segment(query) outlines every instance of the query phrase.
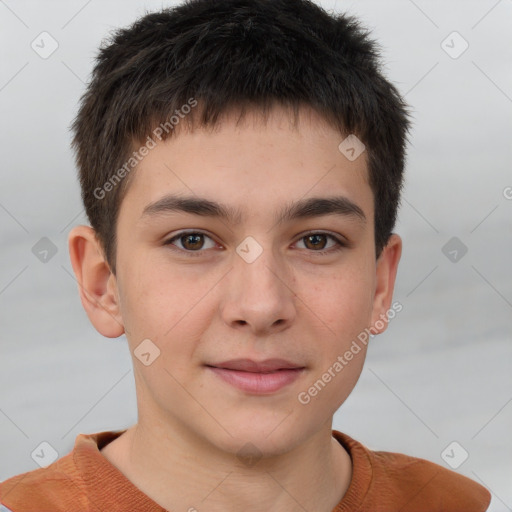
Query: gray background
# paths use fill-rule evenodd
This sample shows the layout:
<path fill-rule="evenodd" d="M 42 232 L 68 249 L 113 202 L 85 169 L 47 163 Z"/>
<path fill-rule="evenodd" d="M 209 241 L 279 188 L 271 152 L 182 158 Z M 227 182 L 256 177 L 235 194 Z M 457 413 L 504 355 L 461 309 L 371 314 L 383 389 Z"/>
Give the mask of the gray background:
<path fill-rule="evenodd" d="M 470 457 L 456 470 L 486 485 L 493 492 L 496 510 L 512 510 L 512 283 L 510 266 L 512 253 L 512 84 L 512 0 L 446 1 L 336 1 L 320 4 L 359 16 L 382 46 L 386 72 L 413 108 L 414 118 L 403 203 L 396 231 L 405 239 L 395 296 L 404 307 L 383 335 L 373 338 L 366 365 L 356 389 L 335 416 L 335 427 L 376 449 L 408 453 L 449 467 L 440 454 L 455 440 L 458 444 L 450 455 L 456 462 L 465 449 Z M 99 43 L 111 29 L 131 23 L 138 16 L 172 2 L 121 0 L 24 1 L 0 0 L 0 142 L 1 146 L 0 231 L 2 249 L 0 253 L 0 480 L 38 467 L 30 454 L 45 440 L 62 456 L 70 450 L 77 434 L 128 427 L 136 420 L 135 391 L 126 339 L 105 339 L 94 330 L 82 308 L 67 251 L 67 235 L 72 225 L 87 223 L 81 204 L 68 131 Z M 40 32 L 47 31 L 60 46 L 45 60 L 30 47 L 33 40 L 41 46 Z M 55 244 L 56 254 L 41 262 L 32 250 L 43 236 Z M 453 31 L 457 31 L 470 46 L 459 56 L 465 43 Z M 442 250 L 451 237 L 458 237 L 454 245 Z"/>

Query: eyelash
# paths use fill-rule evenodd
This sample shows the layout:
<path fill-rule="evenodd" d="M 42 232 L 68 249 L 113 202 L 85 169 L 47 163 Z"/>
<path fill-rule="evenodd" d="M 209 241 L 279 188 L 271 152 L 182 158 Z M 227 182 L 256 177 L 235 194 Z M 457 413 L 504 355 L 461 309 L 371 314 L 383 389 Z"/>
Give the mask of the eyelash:
<path fill-rule="evenodd" d="M 296 241 L 299 241 L 309 236 L 316 235 L 324 235 L 332 240 L 336 243 L 336 246 L 327 250 L 316 251 L 312 250 L 307 251 L 316 255 L 323 255 L 332 254 L 349 247 L 349 243 L 342 240 L 336 236 L 330 233 L 318 231 L 307 232 Z M 191 230 L 187 231 L 181 231 L 169 239 L 164 242 L 164 245 L 168 246 L 171 250 L 186 254 L 193 257 L 201 256 L 206 251 L 202 249 L 196 251 L 192 251 L 175 247 L 172 242 L 179 239 L 184 236 L 194 234 L 203 235 L 213 240 L 213 238 L 206 233 L 196 230 Z"/>

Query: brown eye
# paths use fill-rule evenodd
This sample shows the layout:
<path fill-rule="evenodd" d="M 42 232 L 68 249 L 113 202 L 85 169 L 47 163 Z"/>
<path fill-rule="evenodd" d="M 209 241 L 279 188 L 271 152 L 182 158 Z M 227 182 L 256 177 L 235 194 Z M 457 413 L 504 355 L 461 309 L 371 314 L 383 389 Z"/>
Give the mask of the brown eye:
<path fill-rule="evenodd" d="M 202 234 L 188 234 L 180 237 L 180 242 L 181 240 L 182 245 L 185 249 L 194 250 L 200 249 L 204 243 L 203 236 Z"/>
<path fill-rule="evenodd" d="M 327 241 L 327 235 L 321 234 L 312 234 L 304 237 L 306 247 L 310 249 L 319 249 L 321 250 L 325 248 Z"/>
<path fill-rule="evenodd" d="M 333 235 L 326 233 L 319 232 L 317 233 L 311 233 L 299 239 L 298 243 L 303 243 L 305 248 L 309 250 L 309 252 L 315 252 L 320 254 L 320 255 L 334 252 L 349 246 L 348 244 Z M 329 239 L 333 242 L 329 246 Z"/>
<path fill-rule="evenodd" d="M 184 252 L 205 252 L 201 249 L 207 249 L 215 247 L 215 242 L 206 234 L 199 232 L 181 232 L 165 242 L 165 245 L 171 245 Z"/>

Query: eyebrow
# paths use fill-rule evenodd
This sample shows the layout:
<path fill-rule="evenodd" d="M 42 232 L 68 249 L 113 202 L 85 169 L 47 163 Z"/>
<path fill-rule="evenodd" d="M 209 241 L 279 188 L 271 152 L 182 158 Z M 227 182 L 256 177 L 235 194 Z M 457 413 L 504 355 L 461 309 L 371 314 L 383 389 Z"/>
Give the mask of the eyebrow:
<path fill-rule="evenodd" d="M 243 214 L 239 209 L 228 206 L 203 198 L 195 196 L 181 196 L 169 194 L 149 204 L 144 208 L 141 219 L 177 212 L 187 213 L 201 216 L 218 218 L 234 224 L 242 222 Z M 316 197 L 304 199 L 290 203 L 281 208 L 274 219 L 276 224 L 287 222 L 297 219 L 312 218 L 327 215 L 338 215 L 351 218 L 365 224 L 367 219 L 362 209 L 356 203 L 344 196 L 335 196 L 331 197 Z"/>

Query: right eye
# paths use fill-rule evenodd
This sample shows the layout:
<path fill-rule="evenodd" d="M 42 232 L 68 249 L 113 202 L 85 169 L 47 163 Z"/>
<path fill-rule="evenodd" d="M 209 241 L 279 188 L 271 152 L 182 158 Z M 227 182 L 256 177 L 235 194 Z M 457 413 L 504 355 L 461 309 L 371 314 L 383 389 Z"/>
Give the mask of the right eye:
<path fill-rule="evenodd" d="M 212 238 L 204 233 L 197 231 L 183 231 L 178 233 L 166 241 L 163 245 L 170 245 L 178 248 L 172 250 L 178 250 L 185 253 L 200 252 L 205 252 L 201 250 L 204 249 L 214 248 L 216 245 Z M 209 239 L 210 243 L 208 247 L 205 247 L 205 239 Z"/>

